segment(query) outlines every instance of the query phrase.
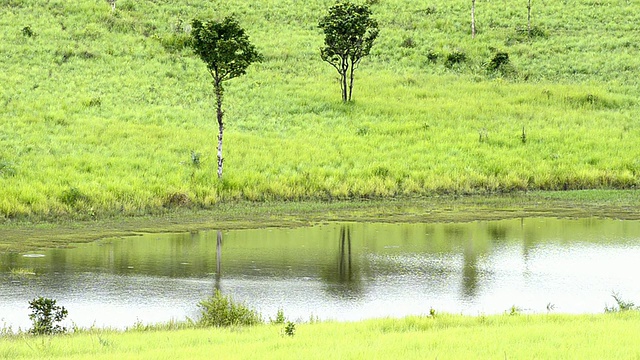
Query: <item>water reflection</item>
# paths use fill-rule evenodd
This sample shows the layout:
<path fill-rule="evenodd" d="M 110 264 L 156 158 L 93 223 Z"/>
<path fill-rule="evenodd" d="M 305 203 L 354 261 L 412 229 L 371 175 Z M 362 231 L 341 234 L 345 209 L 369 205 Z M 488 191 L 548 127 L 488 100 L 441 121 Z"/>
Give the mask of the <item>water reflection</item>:
<path fill-rule="evenodd" d="M 324 288 L 329 294 L 338 298 L 345 298 L 356 299 L 360 297 L 364 289 L 362 278 L 360 261 L 354 260 L 355 255 L 352 250 L 352 244 L 351 227 L 348 225 L 341 225 L 336 248 L 336 261 L 333 266 L 326 266 L 322 274 L 322 278 L 325 284 Z"/>
<path fill-rule="evenodd" d="M 215 278 L 214 289 L 222 291 L 221 286 L 221 278 L 222 248 L 222 230 L 217 230 L 216 253 L 216 269 Z"/>
<path fill-rule="evenodd" d="M 550 302 L 561 312 L 601 312 L 614 290 L 631 299 L 640 300 L 634 274 L 640 272 L 640 222 L 596 219 L 516 219 L 502 221 L 455 224 L 388 224 L 332 223 L 308 228 L 197 232 L 176 234 L 153 234 L 124 239 L 110 239 L 69 249 L 51 249 L 37 257 L 26 254 L 0 254 L 0 321 L 28 326 L 26 303 L 36 296 L 52 297 L 69 310 L 73 321 L 82 326 L 130 326 L 137 320 L 148 322 L 195 316 L 197 303 L 218 289 L 252 305 L 268 316 L 283 308 L 290 317 L 306 318 L 312 314 L 324 318 L 351 319 L 424 313 L 432 307 L 440 311 L 461 312 L 472 314 L 502 312 L 514 305 L 543 312 Z M 39 275 L 23 277 L 12 275 L 12 270 L 26 269 Z"/>

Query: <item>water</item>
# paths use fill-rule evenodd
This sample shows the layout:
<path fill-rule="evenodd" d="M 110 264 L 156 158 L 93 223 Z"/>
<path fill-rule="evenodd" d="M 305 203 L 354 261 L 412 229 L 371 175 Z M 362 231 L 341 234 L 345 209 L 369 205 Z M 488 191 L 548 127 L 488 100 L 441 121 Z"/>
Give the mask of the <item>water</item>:
<path fill-rule="evenodd" d="M 502 313 L 515 306 L 525 312 L 545 313 L 548 307 L 563 313 L 599 313 L 616 303 L 610 295 L 615 291 L 625 300 L 640 301 L 637 275 L 640 271 L 640 222 L 603 219 L 568 219 L 530 218 L 524 219 L 464 223 L 424 224 L 332 223 L 306 228 L 221 231 L 220 244 L 217 231 L 173 234 L 154 234 L 118 239 L 108 239 L 70 249 L 55 249 L 29 254 L 0 254 L 0 325 L 26 329 L 30 327 L 28 301 L 39 296 L 54 298 L 69 311 L 68 325 L 126 328 L 138 322 L 143 324 L 198 317 L 197 303 L 219 289 L 258 310 L 267 318 L 274 317 L 280 307 L 291 320 L 307 320 L 311 318 L 346 320 L 428 313 L 431 308 L 437 311 L 475 315 Z M 18 275 L 19 269 L 36 275 Z"/>

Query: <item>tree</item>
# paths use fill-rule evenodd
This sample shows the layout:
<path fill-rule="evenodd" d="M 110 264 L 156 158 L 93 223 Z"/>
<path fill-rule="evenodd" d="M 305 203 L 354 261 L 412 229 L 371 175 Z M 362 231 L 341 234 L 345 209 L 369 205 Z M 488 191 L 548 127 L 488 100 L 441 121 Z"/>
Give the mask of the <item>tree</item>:
<path fill-rule="evenodd" d="M 29 301 L 29 309 L 33 310 L 29 316 L 34 326 L 28 331 L 35 335 L 49 335 L 66 332 L 66 328 L 62 327 L 57 324 L 66 318 L 68 311 L 62 306 L 56 305 L 56 300 L 40 297 Z"/>
<path fill-rule="evenodd" d="M 222 151 L 224 126 L 222 104 L 224 90 L 222 82 L 247 74 L 246 70 L 250 64 L 262 61 L 262 56 L 250 42 L 244 30 L 233 17 L 227 17 L 223 20 L 203 22 L 197 19 L 192 20 L 191 45 L 196 54 L 206 63 L 209 72 L 213 79 L 217 107 L 218 137 L 217 155 L 218 163 L 218 178 L 222 179 L 223 169 L 223 162 Z"/>
<path fill-rule="evenodd" d="M 368 55 L 379 33 L 377 20 L 371 18 L 372 11 L 365 5 L 356 5 L 349 2 L 342 2 L 331 7 L 328 14 L 320 20 L 319 27 L 323 30 L 325 37 L 325 47 L 321 49 L 321 59 L 335 68 L 340 75 L 340 81 L 343 101 L 350 101 L 352 96 L 354 73 L 362 58 Z"/>
<path fill-rule="evenodd" d="M 475 17 L 475 6 L 476 0 L 472 0 L 471 15 L 471 29 L 472 39 L 474 39 L 476 34 Z"/>

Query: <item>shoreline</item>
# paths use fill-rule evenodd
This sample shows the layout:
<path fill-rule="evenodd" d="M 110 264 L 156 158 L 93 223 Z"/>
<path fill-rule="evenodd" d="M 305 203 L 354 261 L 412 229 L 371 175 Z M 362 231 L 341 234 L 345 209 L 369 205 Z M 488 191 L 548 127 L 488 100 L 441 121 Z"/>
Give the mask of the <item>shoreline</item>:
<path fill-rule="evenodd" d="M 184 232 L 217 229 L 242 229 L 276 227 L 298 227 L 333 221 L 360 222 L 422 222 L 426 223 L 483 221 L 525 217 L 599 217 L 632 220 L 640 220 L 640 194 L 634 190 L 581 190 L 577 191 L 512 193 L 503 195 L 477 196 L 401 197 L 328 202 L 312 201 L 288 202 L 244 202 L 222 203 L 209 209 L 175 208 L 161 214 L 152 214 L 134 217 L 128 216 L 118 216 L 88 220 L 57 219 L 53 222 L 36 217 L 20 221 L 5 221 L 0 224 L 0 252 L 21 252 L 43 248 L 68 247 L 76 243 L 84 243 L 110 237 L 134 236 L 141 233 Z"/>

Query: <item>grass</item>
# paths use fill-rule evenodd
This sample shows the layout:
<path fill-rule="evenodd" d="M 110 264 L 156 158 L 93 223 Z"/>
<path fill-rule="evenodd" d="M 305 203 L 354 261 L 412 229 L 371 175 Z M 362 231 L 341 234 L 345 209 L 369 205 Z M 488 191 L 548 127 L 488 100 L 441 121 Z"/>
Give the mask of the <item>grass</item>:
<path fill-rule="evenodd" d="M 477 4 L 478 37 L 471 41 L 467 1 L 434 1 L 426 5 L 405 0 L 380 1 L 371 6 L 382 30 L 371 57 L 364 60 L 356 75 L 353 104 L 341 104 L 334 70 L 318 58 L 322 37 L 316 23 L 333 1 L 316 0 L 303 4 L 269 0 L 249 3 L 235 0 L 195 1 L 184 4 L 169 2 L 119 0 L 115 14 L 106 1 L 82 0 L 70 4 L 62 1 L 0 0 L 3 15 L 0 21 L 1 81 L 0 175 L 0 221 L 85 219 L 162 214 L 181 208 L 214 210 L 222 203 L 395 198 L 452 194 L 490 194 L 540 190 L 603 189 L 634 189 L 639 185 L 640 129 L 637 125 L 639 50 L 637 43 L 638 1 L 597 2 L 580 0 L 562 2 L 542 1 L 533 5 L 533 23 L 543 35 L 529 39 L 518 30 L 526 26 L 526 8 L 513 1 Z M 266 60 L 250 68 L 246 76 L 231 81 L 226 89 L 225 180 L 216 180 L 214 112 L 212 89 L 203 63 L 182 46 L 187 22 L 193 17 L 222 16 L 234 12 Z M 497 51 L 509 53 L 510 67 L 506 72 L 487 71 L 487 66 Z M 447 68 L 445 58 L 456 51 L 466 54 L 466 61 Z M 198 166 L 193 162 L 193 153 L 200 154 Z"/>
<path fill-rule="evenodd" d="M 631 311 L 597 315 L 523 315 L 467 316 L 440 314 L 399 319 L 379 319 L 348 323 L 326 322 L 297 324 L 294 337 L 281 335 L 282 325 L 262 325 L 250 327 L 135 331 L 119 332 L 104 330 L 83 331 L 70 335 L 46 337 L 8 336 L 0 344 L 0 357 L 13 359 L 60 358 L 70 359 L 135 358 L 187 359 L 210 358 L 212 354 L 227 359 L 263 358 L 270 359 L 304 358 L 315 359 L 382 359 L 402 357 L 408 359 L 459 359 L 463 358 L 486 359 L 529 359 L 533 358 L 594 359 L 610 358 L 621 359 L 637 359 L 640 355 L 637 345 L 637 334 L 640 329 L 640 312 Z"/>
<path fill-rule="evenodd" d="M 9 275 L 13 278 L 25 278 L 33 276 L 37 275 L 36 274 L 35 270 L 31 268 L 11 268 L 9 271 Z"/>

